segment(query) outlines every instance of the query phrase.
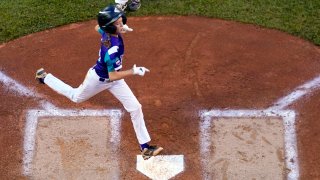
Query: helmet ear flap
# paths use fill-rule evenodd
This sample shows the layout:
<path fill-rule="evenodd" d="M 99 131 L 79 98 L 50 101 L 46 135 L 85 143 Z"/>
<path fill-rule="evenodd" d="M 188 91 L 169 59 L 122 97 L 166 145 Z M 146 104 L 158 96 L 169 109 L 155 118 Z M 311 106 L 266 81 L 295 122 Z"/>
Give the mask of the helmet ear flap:
<path fill-rule="evenodd" d="M 117 30 L 117 27 L 112 24 L 108 25 L 104 27 L 103 28 L 104 31 L 111 34 L 115 34 Z"/>
<path fill-rule="evenodd" d="M 122 23 L 125 25 L 127 23 L 127 19 L 124 13 L 121 17 L 122 17 Z"/>
<path fill-rule="evenodd" d="M 108 25 L 104 27 L 103 28 L 104 31 L 111 34 L 115 34 L 117 30 L 117 27 L 115 25 L 111 24 L 109 25 Z M 122 17 L 122 23 L 125 25 L 127 23 L 127 19 L 125 15 L 124 14 L 120 17 Z"/>

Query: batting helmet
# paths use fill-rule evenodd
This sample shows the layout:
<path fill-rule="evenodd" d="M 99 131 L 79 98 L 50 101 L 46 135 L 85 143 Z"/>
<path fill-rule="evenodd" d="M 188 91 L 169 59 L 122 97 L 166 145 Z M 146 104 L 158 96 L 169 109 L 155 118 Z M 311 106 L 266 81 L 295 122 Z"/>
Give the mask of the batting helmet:
<path fill-rule="evenodd" d="M 106 32 L 113 34 L 116 33 L 117 28 L 113 25 L 113 21 L 114 22 L 120 18 L 120 17 L 124 16 L 124 13 L 122 12 L 115 12 L 115 7 L 114 5 L 110 5 L 108 6 L 99 12 L 98 17 L 98 23 L 101 29 Z"/>

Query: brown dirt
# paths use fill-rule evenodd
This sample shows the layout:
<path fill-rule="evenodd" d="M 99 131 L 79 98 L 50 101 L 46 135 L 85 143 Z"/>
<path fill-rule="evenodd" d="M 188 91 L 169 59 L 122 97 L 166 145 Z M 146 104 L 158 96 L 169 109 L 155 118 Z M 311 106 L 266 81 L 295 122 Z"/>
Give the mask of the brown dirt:
<path fill-rule="evenodd" d="M 131 77 L 126 80 L 142 104 L 147 125 L 154 142 L 161 145 L 165 148 L 164 154 L 183 154 L 185 158 L 185 171 L 174 178 L 176 179 L 198 179 L 202 176 L 201 171 L 199 137 L 199 122 L 198 111 L 202 109 L 221 109 L 225 108 L 244 109 L 263 109 L 272 105 L 277 99 L 290 93 L 294 88 L 315 77 L 319 74 L 320 64 L 320 49 L 312 44 L 303 40 L 275 30 L 266 29 L 251 25 L 199 17 L 140 17 L 138 18 L 129 18 L 129 24 L 134 28 L 133 32 L 125 35 L 126 52 L 124 65 L 124 69 L 131 68 L 133 64 L 142 65 L 147 67 L 152 71 L 144 77 Z M 57 94 L 47 87 L 37 84 L 34 80 L 35 69 L 42 67 L 73 86 L 78 86 L 83 80 L 88 68 L 94 64 L 97 58 L 99 46 L 99 35 L 94 31 L 95 21 L 69 25 L 23 37 L 0 46 L 1 70 L 14 79 L 26 86 L 44 95 L 47 100 L 62 108 L 122 108 L 121 104 L 111 97 L 110 93 L 102 93 L 81 104 L 74 104 L 66 98 Z M 21 174 L 23 134 L 25 118 L 25 111 L 30 108 L 39 107 L 38 99 L 22 98 L 9 90 L 0 82 L 0 136 L 1 148 L 0 171 L 1 179 L 25 179 Z M 320 179 L 320 161 L 319 105 L 320 94 L 317 92 L 290 106 L 298 113 L 297 120 L 297 128 L 298 150 L 301 179 Z M 148 179 L 135 169 L 136 156 L 139 149 L 128 113 L 123 118 L 121 130 L 120 151 L 122 155 L 120 161 L 122 179 Z"/>

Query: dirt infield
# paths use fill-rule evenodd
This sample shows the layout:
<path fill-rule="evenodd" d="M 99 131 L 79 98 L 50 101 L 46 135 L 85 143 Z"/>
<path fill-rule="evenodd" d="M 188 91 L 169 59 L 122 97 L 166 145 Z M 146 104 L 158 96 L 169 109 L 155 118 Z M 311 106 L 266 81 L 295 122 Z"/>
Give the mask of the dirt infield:
<path fill-rule="evenodd" d="M 205 109 L 265 109 L 273 105 L 275 101 L 291 92 L 300 85 L 320 75 L 320 48 L 303 40 L 275 30 L 266 29 L 251 25 L 199 17 L 128 17 L 128 23 L 135 31 L 124 35 L 126 48 L 124 69 L 130 68 L 135 64 L 148 67 L 152 72 L 143 77 L 129 77 L 126 81 L 142 104 L 147 126 L 154 143 L 164 146 L 164 155 L 184 155 L 185 169 L 174 179 L 203 179 L 200 149 L 199 111 Z M 47 100 L 60 108 L 71 109 L 123 109 L 120 103 L 106 91 L 81 104 L 75 104 L 45 86 L 38 84 L 34 79 L 34 73 L 41 66 L 72 86 L 77 87 L 83 80 L 88 69 L 94 64 L 98 57 L 100 36 L 94 31 L 95 21 L 89 21 L 65 26 L 26 36 L 0 46 L 1 71 L 16 81 L 40 94 L 39 98 L 20 95 L 10 89 L 8 84 L 0 82 L 0 150 L 2 154 L 0 160 L 0 179 L 27 179 L 22 173 L 23 159 L 23 144 L 26 110 L 33 108 L 40 108 L 40 100 Z M 314 91 L 288 107 L 296 112 L 296 124 L 300 179 L 320 179 L 320 132 L 319 112 L 320 106 L 320 91 Z M 136 170 L 136 156 L 140 152 L 128 113 L 122 118 L 119 154 L 120 179 L 146 179 L 148 178 Z"/>

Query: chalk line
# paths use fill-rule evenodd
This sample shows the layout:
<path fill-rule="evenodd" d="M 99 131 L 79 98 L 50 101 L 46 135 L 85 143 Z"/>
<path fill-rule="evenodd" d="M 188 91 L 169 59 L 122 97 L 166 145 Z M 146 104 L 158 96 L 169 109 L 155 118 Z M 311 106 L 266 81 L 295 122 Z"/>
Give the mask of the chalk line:
<path fill-rule="evenodd" d="M 291 93 L 286 96 L 281 98 L 275 102 L 273 106 L 268 109 L 283 109 L 287 107 L 304 96 L 311 93 L 320 87 L 320 75 L 312 80 L 307 82 L 304 84 L 298 87 Z"/>
<path fill-rule="evenodd" d="M 42 95 L 39 94 L 29 88 L 26 87 L 21 84 L 15 80 L 5 74 L 4 72 L 0 71 L 0 82 L 2 82 L 4 86 L 10 90 L 11 91 L 16 93 L 21 96 L 36 98 L 42 99 Z M 53 104 L 47 101 L 41 99 L 40 104 L 44 109 L 53 109 L 51 108 L 58 109 Z"/>
<path fill-rule="evenodd" d="M 36 93 L 36 92 L 29 89 L 24 86 L 8 76 L 4 73 L 0 71 L 0 83 L 1 81 L 4 85 L 6 87 L 12 91 L 17 93 L 22 96 L 33 97 L 37 98 L 41 96 Z"/>

